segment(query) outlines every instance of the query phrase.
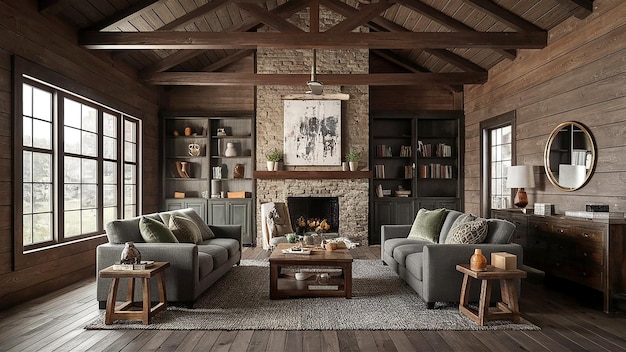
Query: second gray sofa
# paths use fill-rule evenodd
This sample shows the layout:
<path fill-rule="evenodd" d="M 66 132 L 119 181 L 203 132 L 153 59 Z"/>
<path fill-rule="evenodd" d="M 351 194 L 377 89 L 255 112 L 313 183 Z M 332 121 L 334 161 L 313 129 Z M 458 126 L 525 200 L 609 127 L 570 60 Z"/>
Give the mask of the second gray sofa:
<path fill-rule="evenodd" d="M 492 252 L 507 252 L 517 255 L 517 268 L 521 267 L 523 262 L 523 250 L 521 246 L 510 242 L 511 235 L 515 229 L 515 225 L 505 220 L 495 219 L 487 219 L 488 229 L 485 242 L 477 244 L 445 244 L 446 238 L 455 220 L 464 213 L 452 210 L 448 210 L 439 234 L 438 242 L 434 243 L 407 237 L 413 225 L 382 225 L 381 230 L 381 257 L 383 262 L 395 270 L 401 278 L 405 281 L 426 301 L 428 308 L 433 308 L 436 302 L 459 302 L 460 292 L 463 275 L 455 269 L 457 264 L 468 263 L 476 248 L 480 248 L 489 262 Z M 476 282 L 472 287 L 470 301 L 478 301 L 480 285 Z M 495 284 L 491 297 L 493 302 L 500 299 L 499 285 Z"/>

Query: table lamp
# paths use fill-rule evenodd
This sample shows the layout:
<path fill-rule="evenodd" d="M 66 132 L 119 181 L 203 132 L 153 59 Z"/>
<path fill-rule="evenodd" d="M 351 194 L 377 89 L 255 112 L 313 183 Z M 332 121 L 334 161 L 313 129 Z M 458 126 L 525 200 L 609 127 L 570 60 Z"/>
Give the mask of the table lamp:
<path fill-rule="evenodd" d="M 514 199 L 514 205 L 520 208 L 525 208 L 528 204 L 528 197 L 526 193 L 524 188 L 531 188 L 535 186 L 533 169 L 532 166 L 526 165 L 518 165 L 512 166 L 509 169 L 507 181 L 507 186 L 510 188 L 519 188 Z"/>

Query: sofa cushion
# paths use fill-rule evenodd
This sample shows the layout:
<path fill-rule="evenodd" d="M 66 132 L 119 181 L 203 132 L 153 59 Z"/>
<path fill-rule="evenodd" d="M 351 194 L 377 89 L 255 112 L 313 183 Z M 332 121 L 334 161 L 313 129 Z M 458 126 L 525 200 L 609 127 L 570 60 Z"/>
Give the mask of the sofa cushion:
<path fill-rule="evenodd" d="M 401 245 L 396 247 L 393 252 L 393 258 L 399 265 L 406 266 L 406 257 L 412 254 L 422 252 L 425 245 L 429 244 L 431 242 L 423 241 L 419 243 L 407 244 Z"/>
<path fill-rule="evenodd" d="M 487 221 L 484 219 L 475 219 L 477 220 L 467 221 L 453 227 L 450 231 L 445 243 L 448 244 L 473 244 L 482 243 L 486 237 L 488 228 Z"/>
<path fill-rule="evenodd" d="M 447 212 L 446 209 L 427 210 L 422 208 L 418 212 L 407 238 L 424 240 L 435 243 L 438 242 L 439 235 Z"/>
<path fill-rule="evenodd" d="M 212 272 L 214 268 L 214 264 L 212 256 L 206 253 L 198 252 L 199 277 L 199 279 L 201 279 Z"/>
<path fill-rule="evenodd" d="M 139 226 L 140 216 L 135 218 L 127 219 L 112 220 L 106 224 L 106 232 L 109 243 L 116 244 L 122 244 L 126 242 L 145 242 L 139 230 Z"/>
<path fill-rule="evenodd" d="M 226 263 L 229 257 L 227 249 L 221 246 L 213 245 L 207 245 L 201 244 L 203 245 L 198 245 L 198 253 L 205 253 L 211 255 L 213 259 L 213 265 L 215 269 L 221 266 Z"/>
<path fill-rule="evenodd" d="M 214 245 L 222 247 L 226 249 L 228 253 L 228 258 L 232 257 L 236 255 L 240 252 L 240 246 L 239 241 L 231 238 L 215 238 L 213 239 L 206 240 L 200 243 L 205 245 Z"/>
<path fill-rule="evenodd" d="M 418 253 L 414 253 L 407 256 L 405 262 L 405 266 L 409 272 L 419 280 L 422 281 L 423 279 L 423 251 Z"/>
<path fill-rule="evenodd" d="M 498 219 L 487 219 L 488 229 L 487 236 L 484 242 L 486 243 L 501 244 L 506 244 L 510 243 L 510 239 L 516 226 L 512 223 L 506 220 Z"/>
<path fill-rule="evenodd" d="M 395 248 L 401 245 L 410 244 L 424 243 L 424 241 L 413 239 L 406 238 L 402 237 L 404 238 L 393 238 L 389 239 L 384 242 L 384 253 L 388 255 L 389 256 L 393 257 L 393 252 Z"/>
<path fill-rule="evenodd" d="M 164 224 L 159 221 L 152 218 L 144 216 L 139 221 L 139 228 L 141 236 L 145 242 L 150 243 L 178 243 L 178 241 L 170 229 Z"/>
<path fill-rule="evenodd" d="M 202 237 L 199 229 L 197 225 L 190 219 L 184 216 L 174 215 L 169 217 L 169 228 L 173 233 L 179 242 L 194 243 L 202 243 Z"/>
<path fill-rule="evenodd" d="M 195 211 L 191 208 L 186 208 L 188 209 L 183 209 L 179 211 L 179 212 L 193 220 L 196 224 L 200 230 L 203 240 L 211 239 L 216 237 L 212 230 L 209 227 Z"/>
<path fill-rule="evenodd" d="M 464 213 L 454 210 L 448 210 L 440 232 L 439 239 L 438 243 L 445 243 L 445 240 L 452 226 L 459 216 L 463 215 Z"/>

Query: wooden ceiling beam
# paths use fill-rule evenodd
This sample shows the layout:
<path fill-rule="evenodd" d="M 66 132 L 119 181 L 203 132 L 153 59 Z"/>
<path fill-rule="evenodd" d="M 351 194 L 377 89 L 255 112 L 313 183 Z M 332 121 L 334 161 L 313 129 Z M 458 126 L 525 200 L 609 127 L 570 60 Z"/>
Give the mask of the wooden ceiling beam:
<path fill-rule="evenodd" d="M 325 32 L 330 33 L 336 33 L 349 32 L 362 25 L 366 25 L 372 18 L 378 17 L 380 13 L 391 7 L 395 3 L 386 1 L 381 1 L 381 2 L 364 5 L 353 14 L 341 22 L 330 28 Z"/>
<path fill-rule="evenodd" d="M 457 31 L 476 31 L 475 29 L 424 3 L 418 0 L 395 0 L 400 4 L 433 20 L 450 29 Z M 494 49 L 494 52 L 509 60 L 513 60 L 516 58 L 517 54 L 515 50 Z"/>
<path fill-rule="evenodd" d="M 310 0 L 309 10 L 309 22 L 310 26 L 309 28 L 309 32 L 314 33 L 318 33 L 319 31 L 319 21 L 320 17 L 319 6 L 320 5 L 319 0 Z"/>
<path fill-rule="evenodd" d="M 447 50 L 441 49 L 425 49 L 424 51 L 441 59 L 465 71 L 476 72 L 486 72 L 485 69 L 469 60 L 466 59 Z"/>
<path fill-rule="evenodd" d="M 461 0 L 471 5 L 479 10 L 492 16 L 499 21 L 504 23 L 509 27 L 517 31 L 526 31 L 531 32 L 544 30 L 530 22 L 489 0 Z"/>
<path fill-rule="evenodd" d="M 171 22 L 166 24 L 157 30 L 173 30 L 184 26 L 189 23 L 206 14 L 217 10 L 228 4 L 232 0 L 212 0 L 203 5 L 178 18 Z"/>
<path fill-rule="evenodd" d="M 412 72 L 416 73 L 431 72 L 423 67 L 403 57 L 398 55 L 390 50 L 382 50 L 376 49 L 374 50 L 370 50 L 370 53 L 374 54 L 386 60 L 387 61 L 405 69 Z M 463 90 L 463 85 L 448 85 L 442 84 L 441 87 L 452 92 L 459 92 Z"/>
<path fill-rule="evenodd" d="M 308 74 L 271 74 L 237 73 L 193 72 L 163 72 L 155 74 L 145 82 L 156 85 L 232 86 L 286 85 L 301 86 L 311 78 Z M 431 86 L 435 84 L 481 84 L 486 82 L 488 77 L 487 73 L 470 72 L 472 73 L 384 73 L 362 74 L 317 74 L 316 79 L 327 85 L 359 85 L 382 86 L 398 85 Z"/>
<path fill-rule="evenodd" d="M 256 49 L 248 49 L 244 50 L 240 50 L 235 53 L 215 62 L 210 65 L 203 68 L 202 71 L 211 72 L 216 71 L 226 66 L 238 61 L 243 58 L 256 53 Z"/>
<path fill-rule="evenodd" d="M 249 3 L 243 2 L 237 2 L 236 5 L 240 8 L 245 11 L 260 22 L 265 24 L 281 32 L 303 32 L 303 30 L 291 23 L 286 20 L 282 17 L 263 8 L 256 4 Z"/>
<path fill-rule="evenodd" d="M 301 49 L 311 48 L 330 49 L 348 49 L 352 48 L 367 49 L 405 49 L 426 48 L 435 49 L 458 48 L 493 48 L 508 49 L 512 48 L 541 49 L 547 45 L 547 32 L 525 32 L 521 33 L 501 32 L 408 32 L 344 33 L 340 35 L 324 33 L 274 33 L 174 32 L 135 32 L 131 33 L 109 32 L 83 32 L 79 34 L 78 44 L 90 49 L 113 50 L 123 49 L 132 50 L 181 49 L 249 49 L 256 48 Z"/>
<path fill-rule="evenodd" d="M 181 50 L 153 64 L 142 69 L 140 72 L 140 77 L 147 77 L 154 73 L 164 71 L 191 59 L 205 52 L 207 50 Z M 269 11 L 285 18 L 289 17 L 306 6 L 308 0 L 292 0 Z M 225 29 L 226 32 L 242 32 L 250 30 L 262 24 L 262 23 L 257 20 L 252 19 Z"/>
<path fill-rule="evenodd" d="M 574 4 L 578 8 L 574 12 L 574 16 L 579 19 L 583 19 L 590 15 L 593 11 L 593 0 L 556 0 L 565 5 L 569 5 Z"/>
<path fill-rule="evenodd" d="M 148 10 L 162 2 L 164 0 L 144 0 L 135 4 L 124 10 L 113 15 L 98 22 L 89 27 L 89 30 L 94 30 L 98 31 L 116 27 L 123 22 L 125 22 L 140 15 L 141 12 Z"/>

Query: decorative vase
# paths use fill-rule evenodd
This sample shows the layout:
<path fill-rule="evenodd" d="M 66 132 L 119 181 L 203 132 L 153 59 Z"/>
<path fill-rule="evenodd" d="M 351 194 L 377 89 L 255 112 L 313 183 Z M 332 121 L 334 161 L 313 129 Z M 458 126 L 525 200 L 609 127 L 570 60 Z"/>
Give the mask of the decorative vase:
<path fill-rule="evenodd" d="M 354 161 L 350 161 L 349 163 L 349 167 L 350 171 L 357 171 L 358 167 L 358 162 Z"/>
<path fill-rule="evenodd" d="M 267 170 L 270 171 L 274 171 L 275 166 L 275 162 L 273 161 L 267 161 L 266 166 L 267 164 Z"/>
<path fill-rule="evenodd" d="M 187 136 L 191 136 L 192 132 L 192 131 L 191 127 L 186 127 L 184 130 L 184 135 Z"/>
<path fill-rule="evenodd" d="M 485 271 L 487 266 L 487 259 L 482 253 L 481 249 L 475 249 L 475 253 L 471 256 L 470 261 L 470 269 L 474 271 Z"/>
<path fill-rule="evenodd" d="M 273 170 L 276 171 L 278 171 L 282 169 L 283 163 L 282 161 L 276 161 L 278 162 L 274 162 L 274 166 Z"/>
<path fill-rule="evenodd" d="M 141 260 L 141 254 L 139 250 L 135 247 L 133 242 L 126 242 L 125 245 L 124 249 L 122 250 L 120 262 L 123 264 L 140 264 Z"/>
<path fill-rule="evenodd" d="M 342 171 L 347 171 L 349 170 L 349 166 L 348 162 L 342 162 Z"/>
<path fill-rule="evenodd" d="M 237 156 L 237 152 L 234 146 L 234 143 L 229 142 L 228 144 L 227 142 L 227 146 L 224 152 L 224 155 L 227 157 L 232 157 Z"/>

